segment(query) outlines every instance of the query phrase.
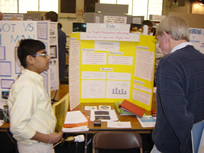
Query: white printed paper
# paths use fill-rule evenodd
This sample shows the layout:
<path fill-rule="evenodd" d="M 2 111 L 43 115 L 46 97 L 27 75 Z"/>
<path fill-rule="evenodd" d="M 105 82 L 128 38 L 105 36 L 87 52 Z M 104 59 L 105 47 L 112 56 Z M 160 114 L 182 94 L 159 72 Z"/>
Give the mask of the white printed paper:
<path fill-rule="evenodd" d="M 83 123 L 88 121 L 86 117 L 80 112 L 82 111 L 69 111 L 71 112 L 67 112 L 64 124 L 72 124 Z"/>
<path fill-rule="evenodd" d="M 150 81 L 152 81 L 153 78 L 152 78 L 154 58 L 154 53 L 152 52 L 140 50 L 136 50 L 136 54 L 135 67 L 135 77 L 143 78 L 144 79 Z"/>
<path fill-rule="evenodd" d="M 101 80 L 82 80 L 81 83 L 82 81 L 81 90 L 81 98 L 105 98 L 105 80 L 99 81 Z"/>
<path fill-rule="evenodd" d="M 107 79 L 116 80 L 131 80 L 131 73 L 121 73 L 111 72 L 107 72 Z"/>
<path fill-rule="evenodd" d="M 110 128 L 131 128 L 131 122 L 118 122 L 108 121 L 107 123 L 107 127 Z"/>
<path fill-rule="evenodd" d="M 119 50 L 119 42 L 104 41 L 95 41 L 95 50 L 106 51 L 113 51 L 118 52 Z"/>
<path fill-rule="evenodd" d="M 106 62 L 107 57 L 107 53 L 84 53 L 86 52 L 82 53 L 82 64 L 93 64 L 97 65 L 95 64 L 102 65 L 106 65 L 107 61 Z"/>

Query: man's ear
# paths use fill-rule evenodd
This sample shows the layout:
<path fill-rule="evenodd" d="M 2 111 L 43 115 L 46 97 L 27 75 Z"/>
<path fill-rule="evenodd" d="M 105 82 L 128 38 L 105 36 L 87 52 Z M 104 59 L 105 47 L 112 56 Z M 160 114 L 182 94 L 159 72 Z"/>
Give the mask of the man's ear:
<path fill-rule="evenodd" d="M 170 35 L 164 31 L 163 30 L 163 35 L 166 42 L 170 40 Z"/>
<path fill-rule="evenodd" d="M 27 64 L 32 65 L 34 62 L 34 57 L 30 55 L 29 54 L 26 58 Z"/>

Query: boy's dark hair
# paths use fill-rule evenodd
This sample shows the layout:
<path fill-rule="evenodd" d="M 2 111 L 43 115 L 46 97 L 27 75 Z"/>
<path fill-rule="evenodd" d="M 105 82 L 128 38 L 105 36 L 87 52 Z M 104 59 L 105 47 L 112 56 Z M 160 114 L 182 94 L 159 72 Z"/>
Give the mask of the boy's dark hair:
<path fill-rule="evenodd" d="M 53 22 L 57 22 L 58 20 L 58 14 L 57 13 L 53 11 L 50 11 L 46 13 L 45 16 L 47 20 L 51 20 Z"/>
<path fill-rule="evenodd" d="M 33 56 L 39 51 L 45 49 L 45 47 L 44 43 L 38 40 L 30 39 L 22 39 L 20 42 L 20 43 L 17 50 L 17 55 L 20 61 L 21 65 L 25 68 L 27 67 L 26 58 L 29 55 Z"/>

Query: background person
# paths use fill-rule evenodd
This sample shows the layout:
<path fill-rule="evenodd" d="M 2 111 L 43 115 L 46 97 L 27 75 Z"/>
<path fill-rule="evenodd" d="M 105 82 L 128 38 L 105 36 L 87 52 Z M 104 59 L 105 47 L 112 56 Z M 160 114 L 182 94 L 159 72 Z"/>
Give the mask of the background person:
<path fill-rule="evenodd" d="M 157 29 L 157 36 L 160 48 L 164 56 L 160 61 L 156 71 L 157 101 L 157 115 L 156 124 L 152 134 L 152 138 L 155 144 L 152 153 L 158 152 L 167 153 L 192 153 L 191 130 L 194 124 L 200 121 L 204 120 L 204 110 L 203 112 L 204 104 L 204 67 L 201 65 L 204 65 L 204 55 L 194 48 L 189 41 L 189 28 L 187 22 L 183 18 L 176 16 L 169 16 L 162 20 Z"/>
<path fill-rule="evenodd" d="M 143 25 L 147 25 L 148 27 L 148 35 L 153 35 L 152 29 L 153 31 L 154 27 L 153 29 L 153 23 L 149 20 L 144 20 L 143 23 Z"/>
<path fill-rule="evenodd" d="M 58 48 L 59 52 L 58 50 L 59 56 L 59 79 L 62 80 L 63 80 L 65 75 L 66 61 L 66 35 L 61 29 L 59 25 L 58 28 Z M 58 14 L 55 12 L 54 11 L 50 11 L 45 14 L 45 20 L 48 20 L 52 22 L 57 22 L 58 20 Z"/>

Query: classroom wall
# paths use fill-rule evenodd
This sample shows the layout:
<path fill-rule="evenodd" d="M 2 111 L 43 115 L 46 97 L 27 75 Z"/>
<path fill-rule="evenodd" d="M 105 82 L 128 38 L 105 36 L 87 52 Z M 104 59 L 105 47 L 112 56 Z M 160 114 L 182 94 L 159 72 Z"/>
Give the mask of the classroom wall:
<path fill-rule="evenodd" d="M 171 12 L 178 12 L 187 13 L 191 13 L 191 4 L 190 0 L 185 0 L 185 5 L 183 6 L 177 6 L 173 5 L 173 0 L 163 0 L 163 6 L 162 15 L 166 15 L 166 16 Z"/>
<path fill-rule="evenodd" d="M 184 17 L 188 22 L 190 27 L 193 28 L 204 28 L 204 19 L 203 21 L 204 15 L 204 7 L 199 4 L 198 2 L 193 2 L 192 4 L 191 0 L 185 0 L 185 5 L 183 6 L 175 6 L 172 4 L 172 0 L 164 0 L 163 3 L 163 15 L 175 15 Z"/>
<path fill-rule="evenodd" d="M 185 5 L 183 6 L 174 6 L 173 4 L 173 0 L 163 0 L 163 8 L 162 15 L 166 15 L 166 16 L 173 12 L 177 14 L 182 13 L 180 14 L 191 14 L 193 13 L 192 17 L 198 19 L 204 15 L 204 7 L 194 5 L 193 6 L 191 0 L 185 0 Z M 75 22 L 84 22 L 83 9 L 84 11 L 84 0 L 76 0 L 76 14 L 63 14 L 59 13 L 59 22 L 61 22 L 63 26 L 63 28 L 62 28 L 68 36 L 69 36 L 72 31 L 72 23 Z M 201 25 L 204 25 L 203 23 L 194 22 L 199 24 L 198 26 L 199 28 L 203 28 L 199 26 Z M 193 25 L 191 26 L 195 27 L 197 27 L 196 25 L 194 26 L 194 23 L 192 23 Z M 195 14 L 199 14 L 198 16 Z M 192 15 L 188 16 L 190 17 Z M 200 21 L 202 20 L 197 20 Z M 197 8 L 199 7 L 199 9 Z M 191 23 L 191 20 L 190 21 Z"/>
<path fill-rule="evenodd" d="M 70 14 L 66 13 L 59 13 L 59 22 L 63 25 L 62 30 L 69 36 L 72 31 L 72 23 L 75 22 L 82 22 L 82 23 L 84 22 L 83 17 L 82 9 L 83 11 L 84 9 L 84 0 L 76 0 L 76 14 L 68 13 Z M 59 7 L 59 11 L 60 9 L 60 4 L 58 5 Z M 59 4 L 60 2 L 60 0 L 59 0 Z"/>
<path fill-rule="evenodd" d="M 174 12 L 170 12 L 169 15 L 173 15 L 180 16 L 184 17 L 188 22 L 189 26 L 192 28 L 199 28 L 204 29 L 204 20 L 202 20 L 204 17 L 203 13 L 201 16 L 201 14 L 197 14 L 183 13 Z"/>

